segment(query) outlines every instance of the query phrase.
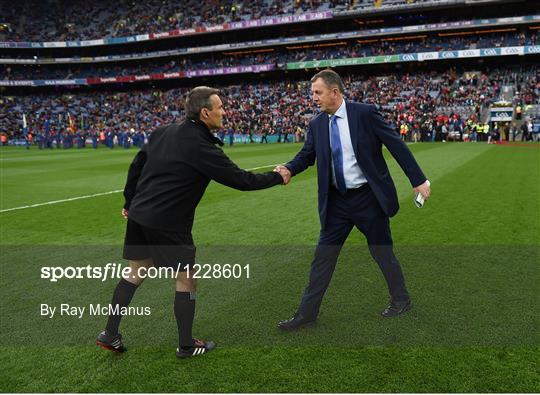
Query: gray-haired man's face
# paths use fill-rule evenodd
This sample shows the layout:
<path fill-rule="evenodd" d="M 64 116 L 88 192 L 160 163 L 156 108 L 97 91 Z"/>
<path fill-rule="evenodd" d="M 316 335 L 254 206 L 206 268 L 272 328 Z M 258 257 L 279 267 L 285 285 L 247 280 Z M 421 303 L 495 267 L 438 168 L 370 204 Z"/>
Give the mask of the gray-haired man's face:
<path fill-rule="evenodd" d="M 311 90 L 313 101 L 319 106 L 320 110 L 329 114 L 334 114 L 342 103 L 342 96 L 337 87 L 330 87 L 325 83 L 323 79 L 319 78 L 312 83 Z"/>

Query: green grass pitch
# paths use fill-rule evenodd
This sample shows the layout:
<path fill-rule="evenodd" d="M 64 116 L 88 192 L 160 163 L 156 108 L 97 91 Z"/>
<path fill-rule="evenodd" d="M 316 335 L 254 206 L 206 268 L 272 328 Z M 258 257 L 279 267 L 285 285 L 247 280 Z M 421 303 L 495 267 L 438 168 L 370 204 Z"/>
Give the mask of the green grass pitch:
<path fill-rule="evenodd" d="M 117 193 L 11 211 L 7 209 L 122 189 L 134 149 L 62 150 L 42 151 L 17 148 L 0 148 L 1 183 L 0 212 L 1 233 L 0 324 L 2 339 L 0 386 L 1 392 L 540 392 L 539 362 L 540 154 L 539 145 L 493 146 L 477 143 L 429 143 L 409 145 L 432 184 L 432 197 L 421 210 L 413 206 L 411 187 L 395 161 L 385 152 L 400 197 L 401 211 L 392 220 L 393 237 L 415 306 L 406 316 L 384 320 L 379 314 L 389 300 L 378 266 L 369 258 L 362 235 L 354 229 L 345 245 L 316 326 L 297 333 L 279 333 L 275 323 L 293 314 L 305 285 L 318 230 L 316 170 L 312 168 L 293 179 L 290 185 L 252 192 L 239 192 L 212 182 L 196 212 L 194 235 L 200 263 L 237 263 L 250 266 L 250 278 L 200 280 L 194 334 L 219 343 L 214 353 L 182 362 L 175 357 L 176 331 L 172 309 L 174 287 L 171 279 L 147 279 L 135 296 L 132 306 L 151 306 L 151 316 L 125 316 L 121 326 L 128 352 L 120 357 L 94 346 L 95 337 L 105 325 L 105 316 L 41 317 L 40 303 L 84 305 L 109 302 L 117 280 L 65 279 L 55 283 L 39 278 L 41 266 L 84 266 L 120 262 L 125 223 L 119 214 L 124 199 Z M 238 145 L 224 150 L 242 168 L 269 166 L 291 159 L 301 145 Z"/>

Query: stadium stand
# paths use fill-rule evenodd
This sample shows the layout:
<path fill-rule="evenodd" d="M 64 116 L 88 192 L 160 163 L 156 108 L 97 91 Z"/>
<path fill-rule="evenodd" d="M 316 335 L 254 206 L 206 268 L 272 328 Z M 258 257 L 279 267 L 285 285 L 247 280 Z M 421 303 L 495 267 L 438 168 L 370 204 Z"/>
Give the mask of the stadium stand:
<path fill-rule="evenodd" d="M 98 2 L 77 1 L 61 2 L 50 1 L 34 2 L 29 1 L 11 2 L 0 10 L 0 21 L 5 26 L 0 33 L 0 41 L 46 41 L 85 40 L 170 31 L 177 29 L 184 29 L 257 19 L 279 15 L 291 15 L 309 12 L 318 12 L 330 10 L 334 12 L 391 8 L 442 3 L 448 3 L 448 0 L 424 0 L 420 1 L 394 0 L 377 1 L 363 0 L 338 0 L 326 1 L 314 0 L 308 1 L 292 0 L 286 1 L 278 0 L 234 1 L 230 0 L 220 1 L 200 1 L 192 0 L 180 2 L 153 0 L 138 2 L 127 0 L 102 0 Z"/>
<path fill-rule="evenodd" d="M 359 79 L 353 75 L 347 75 L 348 97 L 352 100 L 378 104 L 388 113 L 389 120 L 397 126 L 403 121 L 411 124 L 455 118 L 464 121 L 471 117 L 479 119 L 481 107 L 500 100 L 501 86 L 513 86 L 522 93 L 514 98 L 514 104 L 540 104 L 540 81 L 538 68 L 532 67 L 528 69 L 497 69 L 487 73 L 458 72 L 454 68 L 441 73 L 435 71 L 406 74 L 393 74 Z M 31 128 L 39 133 L 45 133 L 45 122 L 49 120 L 51 130 L 69 130 L 68 112 L 74 117 L 75 128 L 93 132 L 103 131 L 119 133 L 131 129 L 149 134 L 157 126 L 178 120 L 183 116 L 183 97 L 188 89 L 182 89 L 115 92 L 68 93 L 58 96 L 47 94 L 6 97 L 0 101 L 0 112 L 5 115 L 0 118 L 0 129 L 17 138 L 21 138 L 20 114 L 26 111 Z M 245 84 L 221 88 L 226 99 L 227 115 L 226 129 L 232 127 L 238 133 L 243 134 L 267 132 L 271 134 L 287 131 L 292 134 L 300 127 L 305 130 L 307 118 L 315 111 L 309 99 L 309 84 L 305 82 L 286 81 L 269 84 Z M 14 124 L 19 126 L 13 131 Z"/>
<path fill-rule="evenodd" d="M 503 33 L 492 33 L 474 37 L 460 37 L 448 39 L 439 37 L 414 36 L 403 41 L 393 41 L 381 39 L 372 40 L 368 43 L 355 42 L 351 43 L 342 42 L 322 49 L 315 48 L 311 49 L 277 48 L 261 54 L 243 53 L 232 55 L 221 54 L 211 55 L 199 60 L 186 57 L 154 61 L 123 66 L 117 65 L 111 67 L 106 65 L 98 66 L 92 64 L 75 67 L 71 65 L 60 69 L 52 69 L 48 67 L 38 67 L 34 65 L 17 66 L 9 65 L 0 71 L 0 79 L 26 79 L 30 73 L 34 79 L 62 79 L 104 77 L 179 72 L 185 70 L 198 70 L 261 64 L 281 65 L 291 62 L 300 62 L 314 60 L 335 59 L 422 52 L 431 51 L 446 51 L 483 48 L 520 46 L 525 45 L 533 46 L 538 44 L 538 32 L 526 31 L 521 32 Z"/>
<path fill-rule="evenodd" d="M 235 133 L 243 142 L 258 141 L 261 134 L 277 135 L 280 142 L 287 133 L 298 142 L 306 128 L 306 120 L 316 111 L 309 98 L 309 76 L 322 67 L 333 66 L 346 78 L 349 99 L 377 104 L 398 132 L 407 129 L 403 139 L 425 141 L 444 140 L 449 133 L 459 131 L 459 140 L 469 135 L 473 124 L 489 123 L 493 106 L 512 110 L 503 123 L 517 122 L 517 128 L 527 119 L 536 120 L 540 113 L 540 78 L 538 66 L 538 4 L 523 0 L 520 14 L 510 18 L 501 1 L 486 1 L 482 10 L 493 19 L 470 19 L 474 14 L 460 1 L 365 0 L 343 1 L 299 1 L 189 2 L 150 1 L 145 3 L 100 1 L 90 7 L 87 3 L 48 0 L 30 7 L 26 0 L 0 9 L 0 23 L 0 54 L 0 132 L 6 134 L 13 143 L 24 139 L 28 133 L 36 135 L 35 144 L 70 146 L 69 140 L 105 136 L 111 141 L 139 143 L 159 125 L 180 120 L 183 116 L 183 96 L 193 86 L 203 84 L 220 87 L 226 100 L 227 120 L 221 135 Z M 98 39 L 259 20 L 284 15 L 300 18 L 281 21 L 279 36 L 296 39 L 294 44 L 272 41 L 276 33 L 258 25 L 247 30 L 244 24 L 233 37 L 219 33 L 193 34 L 183 41 L 135 42 L 112 46 L 101 43 L 98 48 L 71 47 L 62 40 Z M 324 22 L 301 23 L 306 12 L 326 13 Z M 235 51 L 207 44 L 215 38 L 219 44 L 229 38 L 240 49 Z M 12 46 L 33 41 L 53 40 L 50 49 L 38 42 L 38 48 Z M 99 55 L 134 58 L 113 62 L 91 58 Z M 314 34 L 321 23 L 326 27 L 325 34 Z M 468 18 L 460 18 L 454 7 L 465 12 Z M 352 32 L 351 25 L 361 26 L 363 30 Z M 250 42 L 251 35 L 263 40 Z M 345 40 L 331 35 L 348 35 Z M 135 59 L 145 55 L 153 55 L 148 59 Z M 155 50 L 172 52 L 155 54 Z"/>

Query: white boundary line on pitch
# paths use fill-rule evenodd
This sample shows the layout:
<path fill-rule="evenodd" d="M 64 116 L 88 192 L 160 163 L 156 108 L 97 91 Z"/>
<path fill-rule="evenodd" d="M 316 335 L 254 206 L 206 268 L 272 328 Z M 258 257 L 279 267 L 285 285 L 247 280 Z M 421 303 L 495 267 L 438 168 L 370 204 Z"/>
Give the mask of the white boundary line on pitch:
<path fill-rule="evenodd" d="M 119 190 L 116 190 L 105 192 L 88 195 L 81 196 L 70 198 L 35 204 L 31 205 L 17 207 L 0 210 L 0 214 L 1 213 L 19 210 L 37 207 L 56 204 L 61 203 L 90 198 L 108 195 L 123 192 L 123 188 Z M 274 165 L 269 165 L 256 167 L 252 168 L 246 170 L 250 171 L 279 165 L 277 164 L 272 164 Z"/>

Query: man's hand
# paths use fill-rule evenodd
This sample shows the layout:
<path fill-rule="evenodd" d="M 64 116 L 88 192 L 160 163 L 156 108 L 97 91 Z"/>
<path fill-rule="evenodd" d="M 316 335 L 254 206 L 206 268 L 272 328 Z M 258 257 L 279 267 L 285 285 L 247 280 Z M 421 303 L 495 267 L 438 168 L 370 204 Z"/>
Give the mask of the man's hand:
<path fill-rule="evenodd" d="M 283 179 L 283 184 L 286 185 L 289 183 L 292 176 L 292 175 L 289 169 L 286 167 L 282 165 L 279 165 L 272 171 L 280 173 Z"/>
<path fill-rule="evenodd" d="M 121 212 L 121 215 L 126 219 L 128 219 L 128 209 L 127 211 L 124 207 Z"/>
<path fill-rule="evenodd" d="M 430 184 L 429 180 L 426 180 L 424 183 L 414 188 L 413 189 L 414 194 L 419 193 L 425 198 L 423 199 L 428 199 L 431 193 Z"/>

